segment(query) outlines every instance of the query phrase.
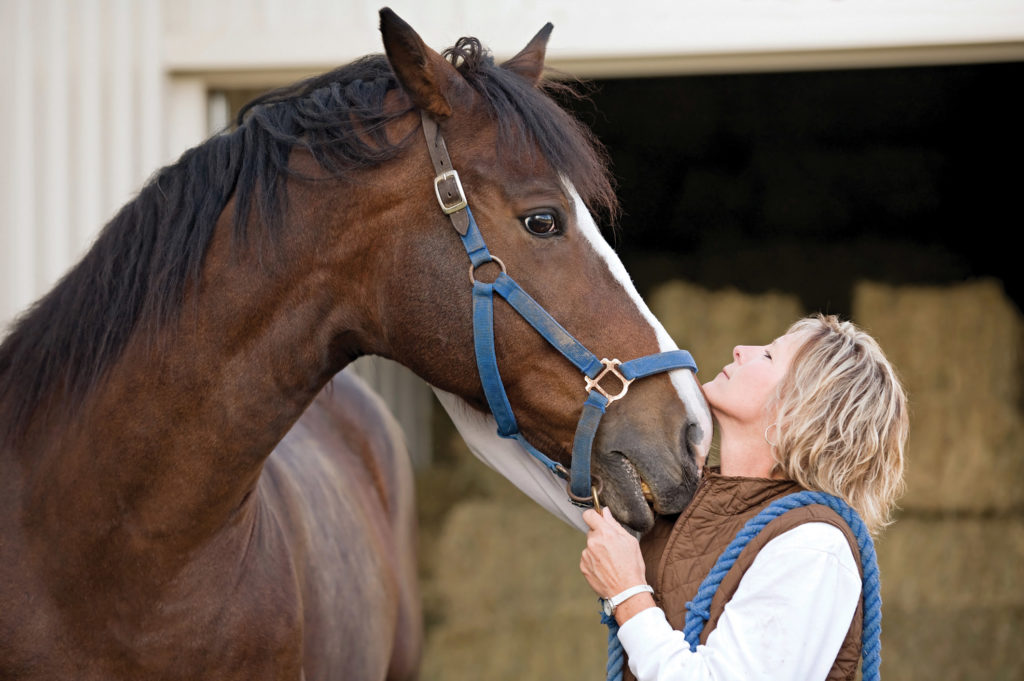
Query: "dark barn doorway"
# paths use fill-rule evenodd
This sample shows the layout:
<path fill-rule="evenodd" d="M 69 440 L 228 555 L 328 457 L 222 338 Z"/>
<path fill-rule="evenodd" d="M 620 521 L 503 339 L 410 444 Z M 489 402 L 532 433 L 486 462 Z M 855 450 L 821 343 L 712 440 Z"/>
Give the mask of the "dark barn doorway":
<path fill-rule="evenodd" d="M 615 243 L 642 292 L 663 279 L 680 278 L 711 288 L 733 286 L 752 293 L 771 289 L 797 294 L 808 309 L 849 315 L 852 283 L 864 279 L 895 284 L 938 284 L 980 277 L 997 277 L 1020 309 L 1024 294 L 1015 240 L 1020 228 L 1024 149 L 1021 106 L 1012 94 L 1024 79 L 1024 62 L 951 66 L 595 80 L 588 101 L 571 104 L 609 148 L 624 210 Z"/>

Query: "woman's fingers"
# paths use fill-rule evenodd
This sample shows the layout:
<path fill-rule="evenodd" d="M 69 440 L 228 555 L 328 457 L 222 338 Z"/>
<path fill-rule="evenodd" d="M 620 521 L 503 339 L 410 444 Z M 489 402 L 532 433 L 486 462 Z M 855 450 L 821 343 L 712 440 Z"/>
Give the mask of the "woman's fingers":
<path fill-rule="evenodd" d="M 583 516 L 586 523 L 591 528 L 587 536 L 586 546 L 581 555 L 580 569 L 593 589 L 601 596 L 607 597 L 644 581 L 645 570 L 638 542 L 633 536 L 624 530 L 612 516 L 610 510 L 604 508 L 600 514 L 592 510 L 586 511 Z"/>
<path fill-rule="evenodd" d="M 589 509 L 585 510 L 582 517 L 585 523 L 593 530 L 604 528 L 617 529 L 624 531 L 619 523 L 614 517 L 609 507 L 602 507 L 600 514 L 593 509 Z"/>
<path fill-rule="evenodd" d="M 598 514 L 594 509 L 588 509 L 584 511 L 582 518 L 591 530 L 597 529 L 603 524 L 604 518 L 602 514 Z"/>

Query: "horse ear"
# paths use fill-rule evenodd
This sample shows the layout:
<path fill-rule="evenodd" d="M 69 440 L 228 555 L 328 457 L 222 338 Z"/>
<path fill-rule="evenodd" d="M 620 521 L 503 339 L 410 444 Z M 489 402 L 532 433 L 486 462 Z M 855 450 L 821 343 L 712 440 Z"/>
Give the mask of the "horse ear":
<path fill-rule="evenodd" d="M 448 98 L 448 93 L 461 77 L 457 70 L 439 54 L 427 46 L 416 32 L 403 20 L 389 8 L 382 8 L 380 12 L 380 27 L 386 54 L 398 81 L 417 107 L 441 118 L 451 115 L 452 108 Z"/>
<path fill-rule="evenodd" d="M 517 55 L 505 62 L 501 66 L 518 74 L 534 85 L 538 83 L 543 73 L 546 45 L 554 26 L 549 21 Z"/>

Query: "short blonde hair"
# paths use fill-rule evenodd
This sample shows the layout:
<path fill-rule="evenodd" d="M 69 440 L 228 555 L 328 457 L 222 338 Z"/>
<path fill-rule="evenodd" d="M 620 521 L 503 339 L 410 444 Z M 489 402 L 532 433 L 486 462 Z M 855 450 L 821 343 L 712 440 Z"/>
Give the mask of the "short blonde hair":
<path fill-rule="evenodd" d="M 896 373 L 873 338 L 853 324 L 831 316 L 817 315 L 797 321 L 788 332 L 806 332 L 808 337 L 794 355 L 789 371 L 780 383 L 776 397 L 769 406 L 776 410 L 775 471 L 810 490 L 834 494 L 850 504 L 860 515 L 873 535 L 889 524 L 896 501 L 903 491 L 904 452 L 909 426 L 906 394 Z"/>

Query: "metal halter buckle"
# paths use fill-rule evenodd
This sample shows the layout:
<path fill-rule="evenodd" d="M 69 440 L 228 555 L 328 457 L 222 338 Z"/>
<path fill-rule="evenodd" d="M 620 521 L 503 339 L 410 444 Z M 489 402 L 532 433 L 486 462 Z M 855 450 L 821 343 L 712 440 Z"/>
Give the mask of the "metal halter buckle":
<path fill-rule="evenodd" d="M 571 503 L 576 506 L 582 508 L 592 508 L 600 513 L 601 509 L 599 494 L 603 489 L 603 483 L 599 477 L 593 476 L 593 480 L 595 484 L 591 486 L 591 495 L 586 497 L 579 497 L 574 494 L 571 487 L 571 482 L 567 481 L 566 488 L 566 492 Z"/>
<path fill-rule="evenodd" d="M 590 392 L 595 389 L 608 400 L 609 404 L 625 396 L 633 379 L 627 379 L 616 367 L 622 363 L 617 359 L 611 359 L 603 358 L 599 361 L 606 367 L 593 379 L 584 376 L 586 387 L 586 392 Z M 617 394 L 611 395 L 598 384 L 608 373 L 619 379 L 622 385 L 621 391 Z"/>
<path fill-rule="evenodd" d="M 449 215 L 467 207 L 468 203 L 457 171 L 453 169 L 442 173 L 436 176 L 434 180 L 435 195 L 437 199 L 441 209 L 445 214 Z M 442 196 L 442 191 L 441 184 L 448 183 L 443 193 L 452 198 L 447 203 Z"/>

